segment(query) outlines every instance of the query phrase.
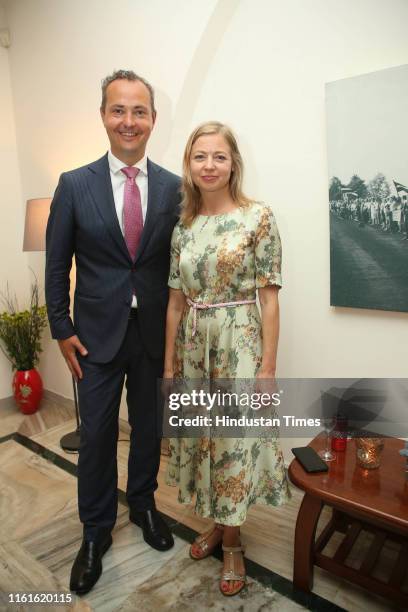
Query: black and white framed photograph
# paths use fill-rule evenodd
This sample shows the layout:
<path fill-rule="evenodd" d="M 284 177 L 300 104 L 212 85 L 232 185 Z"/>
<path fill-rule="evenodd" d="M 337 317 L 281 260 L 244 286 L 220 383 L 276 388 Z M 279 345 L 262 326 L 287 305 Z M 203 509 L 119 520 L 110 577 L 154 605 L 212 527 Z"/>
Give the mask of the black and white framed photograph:
<path fill-rule="evenodd" d="M 326 84 L 327 128 L 329 185 L 330 237 L 330 305 L 337 306 L 408 312 L 408 123 L 407 119 L 408 99 L 408 64 Z"/>

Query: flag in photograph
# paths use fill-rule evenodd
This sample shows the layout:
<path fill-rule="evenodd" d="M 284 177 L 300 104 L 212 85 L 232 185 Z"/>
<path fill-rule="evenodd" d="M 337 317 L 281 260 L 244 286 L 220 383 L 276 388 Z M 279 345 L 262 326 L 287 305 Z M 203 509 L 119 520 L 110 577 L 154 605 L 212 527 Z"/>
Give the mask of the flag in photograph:
<path fill-rule="evenodd" d="M 404 192 L 408 194 L 408 187 L 407 187 L 400 183 L 393 180 L 393 182 L 395 186 L 395 188 L 398 194 L 401 192 Z"/>

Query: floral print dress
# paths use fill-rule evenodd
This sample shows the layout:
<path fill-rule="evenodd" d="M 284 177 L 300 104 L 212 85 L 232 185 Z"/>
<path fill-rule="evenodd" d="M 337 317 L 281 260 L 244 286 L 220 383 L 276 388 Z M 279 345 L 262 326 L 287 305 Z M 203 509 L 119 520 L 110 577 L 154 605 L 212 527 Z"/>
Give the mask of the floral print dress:
<path fill-rule="evenodd" d="M 257 288 L 273 285 L 281 286 L 281 243 L 273 212 L 269 206 L 261 203 L 252 203 L 249 207 L 239 208 L 229 213 L 212 216 L 198 215 L 189 229 L 180 222 L 175 227 L 172 238 L 169 286 L 182 292 L 194 302 L 212 304 L 255 299 Z M 288 500 L 289 492 L 279 440 L 276 435 L 257 438 L 170 438 L 170 455 L 166 478 L 167 484 L 179 486 L 179 502 L 190 503 L 196 493 L 196 513 L 204 517 L 211 517 L 221 524 L 236 526 L 244 523 L 249 505 L 256 503 L 279 505 Z M 262 362 L 262 332 L 260 315 L 256 304 L 214 308 L 197 311 L 195 331 L 193 309 L 187 305 L 180 323 L 176 343 L 176 377 L 193 380 L 239 378 L 254 378 Z"/>

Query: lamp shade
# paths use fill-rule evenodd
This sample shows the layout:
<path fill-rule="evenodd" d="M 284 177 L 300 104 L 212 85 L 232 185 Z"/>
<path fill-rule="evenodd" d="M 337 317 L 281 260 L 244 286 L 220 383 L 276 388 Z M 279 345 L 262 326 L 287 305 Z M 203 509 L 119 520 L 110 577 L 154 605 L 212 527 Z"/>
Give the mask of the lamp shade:
<path fill-rule="evenodd" d="M 36 199 L 31 199 L 27 201 L 26 210 L 24 234 L 23 251 L 45 251 L 45 236 L 50 207 L 52 198 L 40 198 Z"/>

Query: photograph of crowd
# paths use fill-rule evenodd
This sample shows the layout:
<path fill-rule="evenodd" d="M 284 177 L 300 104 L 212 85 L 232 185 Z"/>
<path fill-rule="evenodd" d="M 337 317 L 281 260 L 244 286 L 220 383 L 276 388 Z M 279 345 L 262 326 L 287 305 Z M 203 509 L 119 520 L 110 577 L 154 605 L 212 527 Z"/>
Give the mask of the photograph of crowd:
<path fill-rule="evenodd" d="M 403 66 L 326 84 L 330 230 L 330 305 L 337 306 L 408 312 L 408 166 L 406 152 L 408 141 L 408 123 L 406 117 L 408 101 L 408 66 Z"/>

